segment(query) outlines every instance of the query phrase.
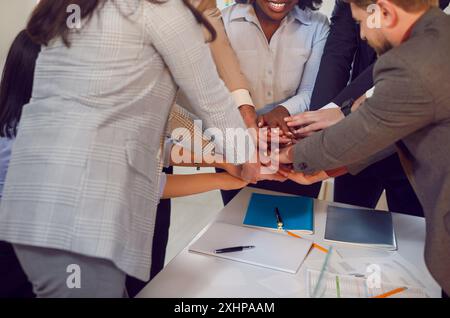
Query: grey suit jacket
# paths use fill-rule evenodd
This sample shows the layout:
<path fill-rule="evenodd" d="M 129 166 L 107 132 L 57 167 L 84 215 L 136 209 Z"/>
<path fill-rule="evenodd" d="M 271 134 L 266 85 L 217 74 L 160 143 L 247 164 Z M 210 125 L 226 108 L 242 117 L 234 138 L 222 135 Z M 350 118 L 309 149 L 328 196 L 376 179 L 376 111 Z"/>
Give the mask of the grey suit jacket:
<path fill-rule="evenodd" d="M 246 128 L 233 99 L 218 75 L 201 27 L 190 12 L 180 0 L 170 0 L 159 4 L 136 0 L 119 1 L 107 1 L 80 30 L 71 33 L 71 48 L 66 48 L 59 39 L 44 47 L 37 62 L 32 100 L 24 109 L 18 135 L 14 147 L 0 209 L 0 239 L 14 243 L 60 249 L 113 261 L 119 269 L 142 280 L 148 280 L 151 258 L 156 206 L 159 201 L 159 183 L 162 164 L 160 145 L 178 86 L 186 93 L 197 116 L 204 120 L 205 126 L 216 127 L 224 132 L 227 127 Z"/>
<path fill-rule="evenodd" d="M 375 90 L 373 97 L 369 99 L 354 113 L 336 125 L 300 142 L 295 149 L 295 169 L 309 173 L 320 170 L 326 170 L 354 164 L 377 153 L 391 145 L 396 144 L 405 169 L 424 208 L 426 219 L 426 238 L 425 259 L 430 272 L 446 292 L 450 293 L 450 65 L 449 61 L 450 47 L 450 17 L 437 8 L 429 10 L 415 25 L 409 39 L 403 44 L 380 57 L 374 70 Z"/>

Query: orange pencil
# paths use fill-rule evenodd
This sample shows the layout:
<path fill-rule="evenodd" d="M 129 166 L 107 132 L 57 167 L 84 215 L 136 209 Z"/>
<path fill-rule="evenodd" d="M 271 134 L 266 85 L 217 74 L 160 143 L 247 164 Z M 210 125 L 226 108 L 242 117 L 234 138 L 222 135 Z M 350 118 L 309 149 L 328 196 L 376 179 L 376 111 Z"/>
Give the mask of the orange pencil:
<path fill-rule="evenodd" d="M 397 288 L 388 292 L 372 297 L 373 298 L 386 298 L 391 296 L 402 292 L 408 289 L 407 287 L 400 287 L 402 288 Z"/>
<path fill-rule="evenodd" d="M 328 253 L 328 250 L 325 248 L 319 245 L 320 244 L 313 243 L 313 248 L 315 248 L 320 250 L 325 253 Z M 293 236 L 291 237 L 301 238 L 302 238 L 302 237 L 289 231 L 286 231 L 288 235 Z"/>

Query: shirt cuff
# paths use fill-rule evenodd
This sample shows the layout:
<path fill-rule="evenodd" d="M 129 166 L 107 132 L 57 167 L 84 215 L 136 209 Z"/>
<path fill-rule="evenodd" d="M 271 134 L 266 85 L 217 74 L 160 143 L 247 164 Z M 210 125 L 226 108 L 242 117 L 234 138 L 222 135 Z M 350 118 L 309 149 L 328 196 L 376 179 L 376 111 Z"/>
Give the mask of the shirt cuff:
<path fill-rule="evenodd" d="M 237 90 L 236 90 L 231 93 L 233 98 L 238 106 L 239 107 L 243 105 L 249 105 L 255 107 L 249 91 L 245 89 L 239 89 Z"/>
<path fill-rule="evenodd" d="M 338 105 L 332 102 L 328 104 L 321 108 L 319 109 L 321 110 L 332 109 L 337 108 L 341 108 Z"/>
<path fill-rule="evenodd" d="M 367 98 L 371 98 L 373 96 L 375 89 L 375 87 L 373 87 L 367 91 L 365 95 L 366 95 Z"/>
<path fill-rule="evenodd" d="M 278 105 L 285 107 L 289 112 L 291 116 L 308 111 L 309 109 L 308 105 L 306 105 L 305 100 L 302 95 L 296 95 L 281 103 Z"/>

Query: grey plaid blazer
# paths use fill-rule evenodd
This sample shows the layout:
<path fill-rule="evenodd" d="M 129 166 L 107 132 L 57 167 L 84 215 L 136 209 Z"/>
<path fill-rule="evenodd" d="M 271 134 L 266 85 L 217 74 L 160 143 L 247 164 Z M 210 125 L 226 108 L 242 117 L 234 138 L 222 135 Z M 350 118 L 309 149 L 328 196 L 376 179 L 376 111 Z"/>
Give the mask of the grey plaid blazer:
<path fill-rule="evenodd" d="M 14 147 L 0 209 L 0 240 L 20 244 L 59 249 L 90 256 L 111 260 L 123 271 L 142 280 L 149 278 L 156 207 L 159 201 L 159 182 L 162 163 L 160 144 L 178 86 L 187 94 L 196 115 L 203 120 L 206 127 L 216 127 L 224 131 L 226 127 L 245 128 L 244 124 L 235 104 L 224 84 L 219 78 L 201 27 L 180 0 L 172 0 L 159 4 L 138 0 L 106 1 L 81 29 L 71 32 L 71 48 L 66 48 L 58 38 L 44 48 L 37 61 L 32 101 L 24 109 L 19 132 Z"/>

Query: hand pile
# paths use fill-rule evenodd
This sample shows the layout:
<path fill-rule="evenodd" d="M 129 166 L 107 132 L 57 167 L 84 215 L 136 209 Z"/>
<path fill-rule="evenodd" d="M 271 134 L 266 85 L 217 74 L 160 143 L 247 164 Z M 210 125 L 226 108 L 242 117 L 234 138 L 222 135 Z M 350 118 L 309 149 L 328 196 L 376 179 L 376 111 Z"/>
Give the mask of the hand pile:
<path fill-rule="evenodd" d="M 263 180 L 273 180 L 282 182 L 289 179 L 300 184 L 307 185 L 322 181 L 329 178 L 326 172 L 320 171 L 310 175 L 294 171 L 292 164 L 294 160 L 293 151 L 295 145 L 303 139 L 311 135 L 317 131 L 324 129 L 335 124 L 344 118 L 344 116 L 339 108 L 327 109 L 311 112 L 307 112 L 291 116 L 286 108 L 282 106 L 278 106 L 269 113 L 256 117 L 256 125 L 252 119 L 250 126 L 247 121 L 248 127 L 256 129 L 257 133 L 254 140 L 258 146 L 255 162 L 242 165 L 240 172 L 240 177 L 250 183 L 256 183 Z"/>

